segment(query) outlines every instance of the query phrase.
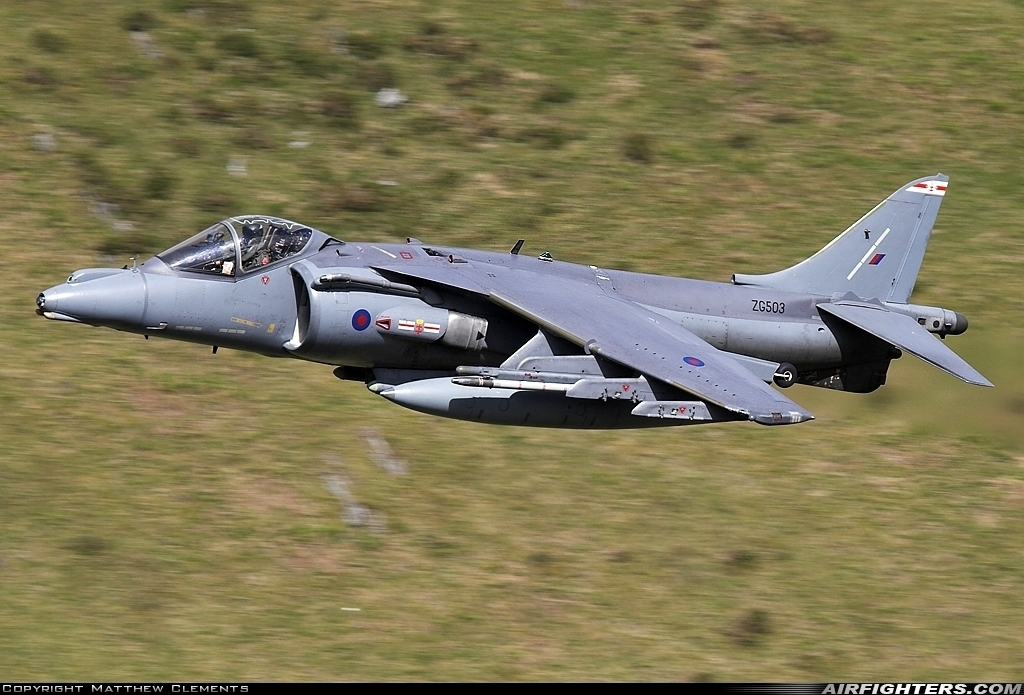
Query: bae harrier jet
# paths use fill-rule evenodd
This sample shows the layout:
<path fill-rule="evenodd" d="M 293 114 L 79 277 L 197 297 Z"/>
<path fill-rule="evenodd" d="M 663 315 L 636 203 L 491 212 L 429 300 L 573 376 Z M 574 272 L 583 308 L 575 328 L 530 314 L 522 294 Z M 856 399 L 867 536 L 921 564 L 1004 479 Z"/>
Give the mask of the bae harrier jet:
<path fill-rule="evenodd" d="M 628 272 L 521 254 L 522 240 L 508 252 L 456 248 L 409 238 L 405 244 L 345 242 L 301 224 L 270 216 L 246 215 L 229 218 L 134 267 L 77 270 L 64 282 L 37 295 L 38 313 L 51 320 L 85 323 L 140 334 L 299 359 L 334 365 L 337 378 L 364 381 L 372 393 L 414 410 L 457 419 L 500 424 L 577 428 L 628 428 L 749 420 L 766 425 L 800 423 L 814 416 L 779 391 L 796 383 L 856 393 L 871 392 L 884 384 L 890 361 L 907 352 L 969 383 L 991 387 L 991 383 L 938 339 L 963 333 L 969 324 L 959 312 L 908 303 L 949 178 L 937 173 L 902 186 L 816 254 L 789 268 L 765 275 L 734 274 L 729 284 Z"/>

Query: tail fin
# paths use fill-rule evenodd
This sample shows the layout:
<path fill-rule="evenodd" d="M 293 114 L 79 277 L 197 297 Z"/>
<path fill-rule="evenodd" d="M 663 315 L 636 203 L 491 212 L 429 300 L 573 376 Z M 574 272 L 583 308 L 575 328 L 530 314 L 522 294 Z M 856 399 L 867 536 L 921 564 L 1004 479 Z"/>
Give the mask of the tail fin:
<path fill-rule="evenodd" d="M 900 188 L 813 256 L 787 269 L 764 275 L 733 275 L 733 283 L 741 285 L 751 285 L 780 290 L 825 295 L 853 293 L 864 298 L 875 298 L 890 302 L 906 303 L 912 293 L 937 213 L 948 183 L 948 176 L 938 174 L 913 181 Z"/>

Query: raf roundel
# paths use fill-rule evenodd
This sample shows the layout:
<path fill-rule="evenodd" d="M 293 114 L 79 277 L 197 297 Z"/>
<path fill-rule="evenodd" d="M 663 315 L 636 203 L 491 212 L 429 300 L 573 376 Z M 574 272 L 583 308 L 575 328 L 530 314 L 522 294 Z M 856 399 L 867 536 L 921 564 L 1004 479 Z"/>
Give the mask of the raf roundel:
<path fill-rule="evenodd" d="M 366 309 L 360 309 L 354 313 L 352 319 L 352 327 L 358 331 L 362 331 L 369 327 L 371 323 L 371 315 Z"/>
<path fill-rule="evenodd" d="M 695 367 L 701 367 L 705 366 L 705 362 L 695 357 L 689 356 L 685 356 L 683 359 L 684 362 L 689 365 Z"/>

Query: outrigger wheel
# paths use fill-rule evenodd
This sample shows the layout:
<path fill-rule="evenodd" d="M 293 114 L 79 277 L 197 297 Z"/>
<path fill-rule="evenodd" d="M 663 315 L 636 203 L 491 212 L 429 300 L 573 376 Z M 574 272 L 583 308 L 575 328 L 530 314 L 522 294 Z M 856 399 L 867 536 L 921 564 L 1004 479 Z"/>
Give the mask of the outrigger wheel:
<path fill-rule="evenodd" d="M 782 388 L 789 388 L 796 382 L 798 374 L 794 365 L 787 363 L 781 363 L 774 375 L 774 380 L 775 384 Z"/>

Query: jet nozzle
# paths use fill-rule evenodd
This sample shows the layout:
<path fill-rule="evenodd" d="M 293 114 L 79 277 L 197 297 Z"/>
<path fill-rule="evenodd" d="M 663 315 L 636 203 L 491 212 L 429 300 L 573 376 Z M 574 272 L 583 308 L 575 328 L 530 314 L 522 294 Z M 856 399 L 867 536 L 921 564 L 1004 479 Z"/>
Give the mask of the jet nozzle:
<path fill-rule="evenodd" d="M 965 332 L 968 327 L 968 318 L 959 312 L 954 312 L 955 320 L 952 328 L 949 332 L 954 335 L 959 335 Z"/>

